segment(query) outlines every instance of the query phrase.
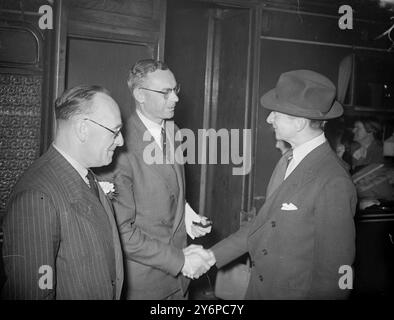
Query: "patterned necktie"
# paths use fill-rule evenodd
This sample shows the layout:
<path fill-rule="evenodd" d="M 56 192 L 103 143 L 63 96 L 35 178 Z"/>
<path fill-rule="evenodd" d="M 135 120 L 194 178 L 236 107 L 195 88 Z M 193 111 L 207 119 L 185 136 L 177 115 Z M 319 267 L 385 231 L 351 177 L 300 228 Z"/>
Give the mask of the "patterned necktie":
<path fill-rule="evenodd" d="M 164 125 L 161 129 L 161 139 L 162 145 L 163 157 L 165 163 L 166 155 L 166 146 L 167 140 L 166 142 L 166 137 L 165 122 Z"/>
<path fill-rule="evenodd" d="M 287 168 L 289 164 L 289 163 L 293 157 L 293 153 L 292 149 L 290 149 L 282 156 L 274 170 L 268 185 L 267 190 L 266 198 L 270 197 L 273 192 L 277 189 L 284 180 Z"/>
<path fill-rule="evenodd" d="M 96 181 L 95 180 L 94 176 L 91 170 L 89 169 L 88 168 L 88 172 L 86 176 L 89 182 L 89 184 L 90 188 L 94 195 L 96 195 L 98 199 L 99 197 L 99 193 Z"/>

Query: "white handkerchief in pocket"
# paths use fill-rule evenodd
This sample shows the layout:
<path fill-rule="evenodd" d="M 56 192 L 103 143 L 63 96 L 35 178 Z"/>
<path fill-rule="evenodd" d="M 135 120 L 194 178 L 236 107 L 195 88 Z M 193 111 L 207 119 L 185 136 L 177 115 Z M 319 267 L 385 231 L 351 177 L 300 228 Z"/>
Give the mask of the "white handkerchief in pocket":
<path fill-rule="evenodd" d="M 281 210 L 290 211 L 298 210 L 298 208 L 292 203 L 283 203 L 281 209 Z"/>

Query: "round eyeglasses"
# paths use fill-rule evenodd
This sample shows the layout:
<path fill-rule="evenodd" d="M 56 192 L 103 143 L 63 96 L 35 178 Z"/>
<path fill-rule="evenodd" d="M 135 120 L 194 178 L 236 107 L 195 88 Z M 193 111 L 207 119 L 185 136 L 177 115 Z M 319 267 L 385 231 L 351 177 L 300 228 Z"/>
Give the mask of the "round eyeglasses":
<path fill-rule="evenodd" d="M 118 129 L 117 130 L 113 130 L 93 120 L 88 118 L 84 118 L 83 120 L 87 120 L 107 130 L 113 134 L 113 138 L 116 139 L 119 135 L 121 132 L 122 126 Z"/>
<path fill-rule="evenodd" d="M 162 90 L 156 90 L 143 87 L 141 87 L 139 88 L 145 90 L 158 93 L 163 94 L 165 99 L 168 99 L 171 92 L 174 92 L 177 96 L 180 91 L 180 86 L 178 83 L 174 88 L 170 88 Z"/>

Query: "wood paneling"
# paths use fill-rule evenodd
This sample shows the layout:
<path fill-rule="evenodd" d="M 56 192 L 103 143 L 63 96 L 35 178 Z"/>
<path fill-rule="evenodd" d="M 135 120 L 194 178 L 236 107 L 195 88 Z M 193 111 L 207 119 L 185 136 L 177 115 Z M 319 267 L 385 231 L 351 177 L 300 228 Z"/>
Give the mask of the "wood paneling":
<path fill-rule="evenodd" d="M 153 18 L 158 8 L 157 6 L 160 1 L 152 0 L 126 0 L 108 1 L 86 0 L 71 0 L 70 3 L 72 7 L 77 8 L 82 8 L 91 10 L 95 10 L 104 11 L 110 13 L 119 13 L 126 16 L 133 16 L 149 18 Z"/>
<path fill-rule="evenodd" d="M 167 11 L 168 11 L 166 36 L 166 60 L 181 85 L 180 99 L 175 114 L 175 121 L 182 128 L 190 128 L 197 135 L 198 129 L 226 130 L 229 134 L 231 129 L 239 129 L 241 140 L 244 128 L 254 128 L 258 90 L 258 69 L 259 31 L 255 27 L 260 16 L 256 19 L 257 10 L 252 1 L 186 1 L 169 0 Z M 240 166 L 232 164 L 230 150 L 224 152 L 223 157 L 229 156 L 230 164 L 221 163 L 221 154 L 226 148 L 218 135 L 216 149 L 208 152 L 206 162 L 186 165 L 187 199 L 195 209 L 213 220 L 215 228 L 207 241 L 217 241 L 238 229 L 244 212 L 251 209 L 253 194 L 253 180 L 251 174 L 244 176 L 233 175 L 233 169 Z M 209 164 L 209 152 L 214 152 L 217 156 L 217 164 Z M 243 144 L 238 140 L 241 157 Z"/>
<path fill-rule="evenodd" d="M 154 58 L 162 58 L 164 44 L 166 4 L 165 0 L 132 1 L 120 0 L 94 1 L 85 0 L 81 1 L 70 1 L 68 8 L 69 12 L 68 19 L 67 87 L 83 84 L 99 84 L 110 90 L 120 107 L 124 120 L 129 116 L 133 108 L 131 95 L 127 86 L 127 78 L 130 67 L 139 59 Z"/>
<path fill-rule="evenodd" d="M 73 21 L 88 21 L 92 23 L 121 26 L 121 27 L 139 30 L 144 30 L 152 32 L 157 32 L 160 26 L 160 20 L 153 20 L 151 16 L 147 18 L 138 16 L 127 16 L 123 14 L 97 10 L 89 9 L 72 8 L 71 13 L 70 19 Z"/>
<path fill-rule="evenodd" d="M 212 111 L 211 127 L 219 130 L 223 128 L 227 130 L 238 129 L 242 138 L 242 131 L 245 127 L 245 117 L 247 97 L 248 69 L 248 60 L 250 40 L 249 36 L 250 20 L 249 9 L 232 9 L 224 14 L 217 22 L 219 26 L 216 41 L 220 41 L 220 49 L 215 53 L 219 55 L 218 64 L 218 87 L 217 100 Z M 225 160 L 220 157 L 222 149 L 226 147 L 224 143 L 219 143 L 217 149 L 219 164 L 215 165 L 209 165 L 208 169 L 207 193 L 209 197 L 207 203 L 207 210 L 216 222 L 215 229 L 218 239 L 222 238 L 237 230 L 240 225 L 240 213 L 242 209 L 243 182 L 244 176 L 233 175 L 234 165 L 231 161 L 230 150 L 227 150 L 227 155 L 230 159 L 230 164 L 220 164 Z M 242 150 L 242 143 L 239 143 L 239 150 Z"/>
<path fill-rule="evenodd" d="M 261 35 L 265 37 L 277 37 L 287 39 L 330 43 L 340 45 L 379 48 L 387 49 L 390 45 L 390 42 L 387 37 L 376 39 L 378 35 L 382 34 L 387 28 L 387 22 L 384 20 L 375 22 L 356 19 L 354 12 L 353 29 L 349 30 L 343 30 L 339 28 L 338 23 L 340 15 L 310 14 L 306 12 L 302 12 L 273 9 L 263 9 L 262 19 Z"/>
<path fill-rule="evenodd" d="M 4 51 L 0 56 L 0 132 L 0 235 L 1 233 L 1 221 L 6 209 L 8 199 L 17 180 L 32 162 L 42 154 L 46 149 L 51 130 L 47 130 L 53 122 L 45 116 L 51 112 L 48 90 L 50 79 L 49 74 L 50 70 L 49 63 L 51 57 L 49 49 L 53 43 L 50 30 L 44 31 L 38 28 L 38 8 L 44 1 L 32 1 L 27 8 L 33 11 L 25 15 L 25 12 L 19 11 L 20 7 L 12 6 L 16 3 L 2 2 L 2 19 L 0 23 L 0 27 L 3 31 L 0 35 L 0 50 Z"/>
<path fill-rule="evenodd" d="M 147 43 L 151 45 L 156 56 L 163 54 L 164 34 L 166 9 L 165 0 L 129 1 L 124 0 L 120 1 L 113 0 L 105 1 L 95 1 L 85 0 L 83 1 L 71 1 L 69 4 L 69 35 L 83 37 L 112 39 Z"/>
<path fill-rule="evenodd" d="M 100 41 L 88 39 L 74 38 L 70 38 L 68 42 L 68 48 L 67 85 L 68 88 L 78 85 L 85 84 L 93 84 L 100 85 L 108 89 L 119 105 L 123 119 L 126 120 L 130 115 L 133 109 L 131 94 L 127 85 L 127 80 L 130 68 L 135 61 L 152 56 L 153 54 L 148 46 L 137 44 L 123 43 L 107 41 Z"/>
<path fill-rule="evenodd" d="M 166 39 L 165 54 L 165 60 L 169 67 L 173 72 L 178 82 L 181 86 L 179 97 L 175 112 L 175 121 L 180 128 L 187 128 L 193 131 L 197 137 L 198 129 L 203 128 L 204 118 L 204 105 L 210 102 L 205 102 L 206 90 L 210 90 L 206 86 L 206 61 L 208 29 L 208 10 L 206 4 L 187 3 L 180 1 L 169 1 L 167 11 Z M 195 210 L 205 214 L 204 208 L 200 206 L 200 189 L 202 164 L 185 164 L 186 180 L 186 199 Z"/>

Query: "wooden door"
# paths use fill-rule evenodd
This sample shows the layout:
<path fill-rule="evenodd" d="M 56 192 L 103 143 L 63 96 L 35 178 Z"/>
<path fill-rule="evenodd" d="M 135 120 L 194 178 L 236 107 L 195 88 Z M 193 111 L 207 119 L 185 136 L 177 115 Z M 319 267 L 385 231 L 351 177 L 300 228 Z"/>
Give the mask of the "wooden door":
<path fill-rule="evenodd" d="M 258 20 L 257 8 L 239 3 L 237 7 L 198 1 L 185 2 L 172 0 L 168 2 L 165 58 L 181 86 L 180 100 L 176 106 L 175 121 L 180 128 L 192 129 L 195 136 L 197 157 L 194 163 L 186 163 L 186 172 L 187 200 L 195 210 L 213 220 L 214 227 L 208 241 L 216 242 L 239 228 L 242 220 L 249 216 L 243 213 L 250 211 L 253 197 L 252 168 L 244 175 L 233 175 L 233 169 L 242 166 L 234 163 L 231 155 L 232 146 L 226 149 L 231 143 L 231 130 L 238 130 L 240 140 L 235 140 L 239 151 L 238 156 L 243 157 L 243 129 L 251 129 L 250 154 L 253 155 L 253 135 L 258 86 L 256 79 L 259 69 L 256 64 L 258 55 L 256 51 Z M 203 138 L 199 134 L 199 130 L 214 130 L 214 137 L 207 141 L 205 160 L 200 150 Z M 214 140 L 218 144 L 209 151 L 209 145 Z"/>
<path fill-rule="evenodd" d="M 97 40 L 85 38 L 79 38 L 69 37 L 68 42 L 67 72 L 66 85 L 67 88 L 83 84 L 93 84 L 103 86 L 111 92 L 112 96 L 118 103 L 124 120 L 128 118 L 132 110 L 131 101 L 132 103 L 131 94 L 127 85 L 128 72 L 135 61 L 145 58 L 151 58 L 152 53 L 148 47 L 138 44 L 118 42 L 110 39 L 106 40 Z"/>
<path fill-rule="evenodd" d="M 88 0 L 70 1 L 68 11 L 67 46 L 65 77 L 66 88 L 82 84 L 93 84 L 100 85 L 110 90 L 114 98 L 118 102 L 124 120 L 128 118 L 134 106 L 131 105 L 131 95 L 127 86 L 128 71 L 137 60 L 149 58 L 162 58 L 163 54 L 166 5 L 165 0 L 131 1 L 119 1 L 113 0 L 101 2 Z"/>
<path fill-rule="evenodd" d="M 245 175 L 234 175 L 234 164 L 231 159 L 231 131 L 235 129 L 239 131 L 239 137 L 243 137 L 243 129 L 249 127 L 247 122 L 249 75 L 248 69 L 250 44 L 250 12 L 246 9 L 218 9 L 210 14 L 214 24 L 213 32 L 214 44 L 212 55 L 212 79 L 211 106 L 208 118 L 208 128 L 213 128 L 218 132 L 223 129 L 223 134 L 229 138 L 228 144 L 225 138 L 218 138 L 217 148 L 212 151 L 217 153 L 218 164 L 206 164 L 206 180 L 202 182 L 201 186 L 205 193 L 203 200 L 205 204 L 205 213 L 215 221 L 215 240 L 218 240 L 237 230 L 240 225 L 240 213 L 243 209 L 243 198 L 245 190 Z M 244 148 L 241 139 L 237 144 L 240 151 Z M 223 149 L 230 145 L 228 150 Z M 210 151 L 207 156 L 211 156 Z"/>

